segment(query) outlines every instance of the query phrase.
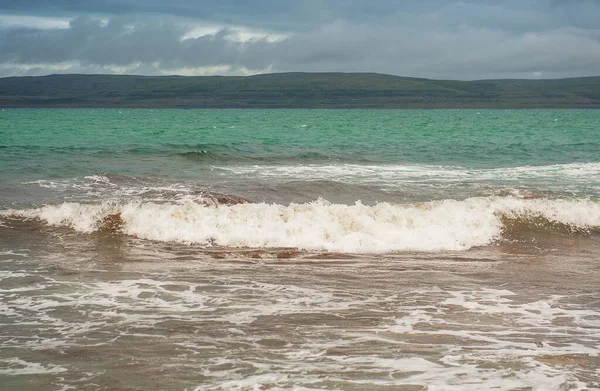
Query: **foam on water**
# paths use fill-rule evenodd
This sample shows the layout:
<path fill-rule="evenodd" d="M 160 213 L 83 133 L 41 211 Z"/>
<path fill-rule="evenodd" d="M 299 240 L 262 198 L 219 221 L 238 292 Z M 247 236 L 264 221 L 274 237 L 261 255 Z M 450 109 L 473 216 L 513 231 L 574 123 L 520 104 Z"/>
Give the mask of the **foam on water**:
<path fill-rule="evenodd" d="M 542 166 L 528 166 L 497 168 L 469 168 L 454 166 L 432 165 L 408 165 L 386 164 L 370 165 L 364 164 L 294 165 L 242 165 L 222 166 L 214 167 L 236 174 L 246 175 L 251 174 L 262 177 L 275 177 L 301 179 L 327 179 L 334 180 L 338 179 L 359 178 L 366 180 L 381 180 L 390 181 L 413 178 L 415 180 L 431 179 L 448 180 L 462 179 L 485 180 L 539 178 L 587 178 L 600 175 L 600 163 L 570 163 Z"/>
<path fill-rule="evenodd" d="M 25 182 L 21 185 L 32 185 L 51 190 L 63 200 L 87 200 L 92 199 L 115 200 L 138 198 L 143 198 L 149 201 L 159 201 L 178 200 L 194 192 L 193 185 L 183 183 L 155 182 L 148 178 L 140 178 L 121 176 L 93 175 L 66 179 L 48 179 Z"/>
<path fill-rule="evenodd" d="M 419 251 L 464 250 L 477 246 L 489 245 L 502 238 L 503 218 L 518 219 L 525 221 L 540 218 L 579 230 L 597 229 L 600 225 L 600 204 L 591 200 L 525 199 L 514 197 L 478 197 L 461 201 L 449 200 L 404 205 L 384 203 L 368 206 L 358 202 L 353 205 L 333 204 L 323 200 L 302 204 L 250 204 L 209 206 L 190 201 L 172 203 L 132 202 L 123 204 L 109 203 L 96 204 L 66 203 L 25 210 L 7 210 L 0 212 L 0 217 L 36 218 L 55 226 L 67 226 L 84 233 L 101 230 L 108 221 L 126 234 L 145 239 L 230 247 L 290 247 L 306 250 L 321 250 L 354 253 L 375 253 L 412 250 Z"/>
<path fill-rule="evenodd" d="M 431 165 L 382 164 L 374 165 L 348 164 L 282 165 L 240 165 L 217 167 L 223 174 L 235 178 L 252 178 L 276 183 L 280 181 L 333 181 L 358 185 L 374 186 L 387 191 L 407 191 L 426 195 L 437 189 L 461 189 L 471 196 L 482 194 L 480 192 L 472 193 L 482 187 L 492 189 L 510 190 L 527 189 L 534 192 L 556 192 L 564 194 L 600 197 L 600 163 L 570 163 L 553 165 L 488 168 L 473 168 L 457 166 Z"/>
<path fill-rule="evenodd" d="M 52 374 L 56 374 L 66 372 L 67 368 L 54 365 L 43 365 L 39 363 L 25 361 L 15 357 L 16 358 L 0 359 L 0 375 L 31 375 Z"/>
<path fill-rule="evenodd" d="M 527 385 L 536 390 L 561 389 L 585 389 L 589 387 L 563 368 L 553 368 L 544 361 L 563 356 L 570 357 L 597 357 L 600 353 L 600 320 L 593 312 L 576 308 L 572 305 L 564 304 L 564 297 L 557 295 L 535 301 L 525 301 L 513 299 L 515 295 L 512 291 L 497 289 L 485 289 L 478 291 L 458 291 L 433 293 L 440 298 L 438 305 L 426 307 L 420 305 L 404 306 L 405 315 L 396 319 L 396 326 L 388 327 L 391 332 L 406 335 L 428 335 L 441 339 L 460 340 L 462 345 L 451 348 L 441 361 L 446 365 L 435 377 L 427 373 L 415 376 L 434 389 L 478 390 L 485 384 L 485 388 L 512 389 Z M 506 362 L 521 362 L 523 368 L 517 372 L 507 368 L 500 370 L 483 368 L 475 364 L 482 360 L 499 363 Z M 415 299 L 431 300 L 432 291 L 414 292 Z M 448 376 L 458 379 L 461 372 L 472 375 L 463 377 L 470 380 L 468 384 L 449 381 Z M 556 344 L 555 340 L 566 340 L 578 335 L 578 342 Z M 585 341 L 593 341 L 588 346 Z"/>
<path fill-rule="evenodd" d="M 489 389 L 508 390 L 530 387 L 534 390 L 566 389 L 583 390 L 600 386 L 597 380 L 582 381 L 588 376 L 585 368 L 552 363 L 552 358 L 573 357 L 583 360 L 597 360 L 600 353 L 600 319 L 598 311 L 575 304 L 573 300 L 595 300 L 591 295 L 539 295 L 529 300 L 506 289 L 443 290 L 436 288 L 400 291 L 392 296 L 380 293 L 350 295 L 329 288 L 321 289 L 221 277 L 193 281 L 145 278 L 79 283 L 46 278 L 44 284 L 30 287 L 30 293 L 22 295 L 0 291 L 1 303 L 10 309 L 5 318 L 6 336 L 2 347 L 28 352 L 58 350 L 111 347 L 126 346 L 131 349 L 141 345 L 148 354 L 148 340 L 160 351 L 167 349 L 172 355 L 168 362 L 202 375 L 201 390 L 250 390 L 268 386 L 272 389 L 353 389 L 357 387 L 426 387 L 431 390 L 474 390 Z M 57 374 L 96 362 L 77 361 L 59 365 L 9 357 L 1 360 L 6 368 L 0 374 L 10 376 L 25 374 Z M 93 378 L 98 368 L 77 368 Z M 263 345 L 270 337 L 278 344 L 270 349 Z M 366 316 L 377 320 L 366 325 L 360 323 Z M 178 337 L 177 330 L 188 330 Z"/>
<path fill-rule="evenodd" d="M 321 197 L 337 202 L 350 203 L 361 200 L 368 204 L 385 201 L 398 202 L 408 202 L 495 195 L 548 195 L 556 197 L 600 198 L 600 163 L 574 163 L 548 166 L 529 166 L 489 169 L 434 165 L 407 165 L 313 164 L 291 165 L 235 165 L 219 167 L 204 171 L 201 175 L 191 170 L 189 174 L 194 177 L 201 176 L 202 180 L 159 178 L 147 176 L 124 176 L 112 174 L 92 175 L 61 179 L 42 179 L 19 183 L 13 190 L 7 189 L 8 205 L 39 204 L 64 201 L 91 202 L 111 200 L 116 202 L 133 201 L 175 202 L 196 197 L 198 194 L 215 192 L 234 195 L 255 201 L 284 203 L 313 201 Z M 17 197 L 13 195 L 23 190 L 28 197 Z"/>

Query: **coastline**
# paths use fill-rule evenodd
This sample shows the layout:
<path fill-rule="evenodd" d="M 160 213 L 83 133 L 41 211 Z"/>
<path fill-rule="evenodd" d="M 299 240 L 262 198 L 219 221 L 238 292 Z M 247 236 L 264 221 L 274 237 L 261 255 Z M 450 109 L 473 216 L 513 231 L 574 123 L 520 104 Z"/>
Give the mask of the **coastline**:
<path fill-rule="evenodd" d="M 600 77 L 561 79 L 511 80 L 482 80 L 470 81 L 421 79 L 379 74 L 347 73 L 280 73 L 249 76 L 148 76 L 120 75 L 58 75 L 0 78 L 0 107 L 73 108 L 167 108 L 196 109 L 200 108 L 313 109 L 468 109 L 600 108 Z"/>

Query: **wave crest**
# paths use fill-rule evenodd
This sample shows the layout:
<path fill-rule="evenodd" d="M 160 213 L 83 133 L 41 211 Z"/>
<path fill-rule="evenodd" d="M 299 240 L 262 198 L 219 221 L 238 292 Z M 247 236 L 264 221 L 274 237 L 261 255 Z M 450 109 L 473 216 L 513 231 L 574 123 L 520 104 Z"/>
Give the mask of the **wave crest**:
<path fill-rule="evenodd" d="M 258 203 L 208 205 L 189 201 L 178 203 L 133 202 L 122 204 L 99 204 L 65 203 L 58 205 L 48 205 L 34 209 L 1 211 L 0 216 L 38 219 L 53 226 L 67 226 L 84 233 L 98 231 L 115 230 L 144 239 L 230 247 L 291 247 L 303 250 L 330 251 L 352 253 L 378 253 L 400 251 L 420 251 L 465 250 L 473 247 L 491 244 L 524 229 L 556 230 L 572 233 L 597 231 L 600 226 L 600 204 L 590 200 L 525 199 L 512 197 L 479 197 L 461 201 L 449 200 L 403 205 L 384 203 L 368 206 L 358 202 L 353 205 L 333 204 L 324 200 L 309 203 L 284 205 Z"/>

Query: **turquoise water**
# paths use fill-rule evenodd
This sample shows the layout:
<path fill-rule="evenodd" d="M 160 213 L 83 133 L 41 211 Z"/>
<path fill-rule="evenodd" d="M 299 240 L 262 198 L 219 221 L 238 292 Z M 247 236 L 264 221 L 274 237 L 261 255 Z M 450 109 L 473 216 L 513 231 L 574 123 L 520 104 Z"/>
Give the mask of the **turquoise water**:
<path fill-rule="evenodd" d="M 499 188 L 522 188 L 532 185 L 532 191 L 566 191 L 579 196 L 598 196 L 598 174 L 600 158 L 600 110 L 521 110 L 517 111 L 477 110 L 56 110 L 41 110 L 5 110 L 0 113 L 0 182 L 16 186 L 30 197 L 36 192 L 22 187 L 25 182 L 49 180 L 66 180 L 95 175 L 120 175 L 168 182 L 179 181 L 209 186 L 222 185 L 219 190 L 264 201 L 298 201 L 292 196 L 271 197 L 255 189 L 266 183 L 276 186 L 294 181 L 321 180 L 352 185 L 369 183 L 377 190 L 394 189 L 406 184 L 410 188 L 403 193 L 408 201 L 475 196 L 483 184 Z M 454 190 L 431 189 L 432 173 L 438 173 L 438 182 L 443 185 L 452 182 Z M 423 171 L 428 172 L 429 192 L 417 181 Z M 326 189 L 314 189 L 314 193 L 300 201 L 329 195 Z M 371 202 L 379 201 L 378 195 L 357 192 Z M 584 181 L 568 176 L 576 171 L 587 175 Z M 383 194 L 380 201 L 389 201 L 390 197 Z M 31 200 L 45 201 L 34 196 Z M 347 201 L 356 201 L 350 195 Z"/>
<path fill-rule="evenodd" d="M 0 385 L 9 390 L 280 390 L 447 389 L 470 390 L 599 390 L 600 344 L 600 262 L 600 110 L 17 110 L 0 110 Z"/>
<path fill-rule="evenodd" d="M 600 112 L 592 110 L 532 110 L 510 111 L 436 110 L 419 111 L 373 110 L 39 110 L 6 110 L 1 113 L 2 178 L 10 177 L 14 170 L 29 178 L 42 176 L 63 177 L 101 172 L 181 175 L 190 171 L 187 166 L 224 162 L 317 163 L 326 162 L 379 163 L 447 165 L 480 168 L 506 167 L 600 161 Z M 184 154 L 205 150 L 208 156 L 192 157 Z"/>

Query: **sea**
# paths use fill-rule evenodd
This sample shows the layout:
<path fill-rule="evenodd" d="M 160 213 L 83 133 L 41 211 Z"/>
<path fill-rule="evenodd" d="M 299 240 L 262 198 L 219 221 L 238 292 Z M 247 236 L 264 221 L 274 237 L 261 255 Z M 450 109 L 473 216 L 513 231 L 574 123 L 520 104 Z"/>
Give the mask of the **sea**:
<path fill-rule="evenodd" d="M 0 109 L 0 390 L 430 390 L 600 390 L 600 110 L 280 110 L 12 109 Z"/>

